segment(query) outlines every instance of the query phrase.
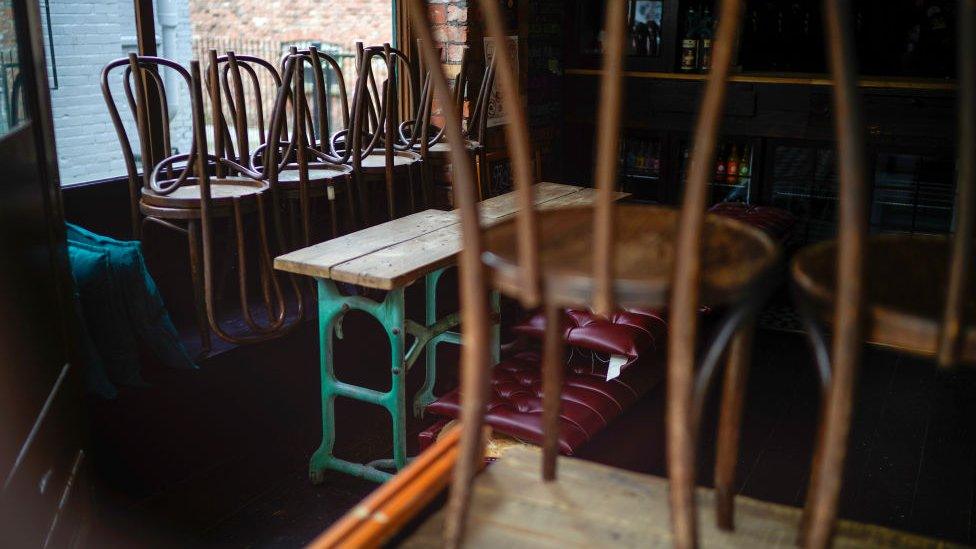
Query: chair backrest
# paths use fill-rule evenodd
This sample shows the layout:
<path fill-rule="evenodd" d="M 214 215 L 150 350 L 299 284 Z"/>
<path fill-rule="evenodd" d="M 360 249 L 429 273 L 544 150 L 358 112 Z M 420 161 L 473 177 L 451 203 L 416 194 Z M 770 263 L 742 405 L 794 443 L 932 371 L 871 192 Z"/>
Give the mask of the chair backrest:
<path fill-rule="evenodd" d="M 939 365 L 948 366 L 959 362 L 963 342 L 964 324 L 968 319 L 964 317 L 965 305 L 972 289 L 967 286 L 972 273 L 973 238 L 976 231 L 975 209 L 976 193 L 976 68 L 973 61 L 976 50 L 976 8 L 971 1 L 960 0 L 957 14 L 958 30 L 957 34 L 958 50 L 957 57 L 959 89 L 958 143 L 957 194 L 956 225 L 952 241 L 946 302 L 937 354 Z"/>
<path fill-rule="evenodd" d="M 694 485 L 696 425 L 700 415 L 702 385 L 695 373 L 703 241 L 707 195 L 724 108 L 735 40 L 743 13 L 743 0 L 721 0 L 711 69 L 706 81 L 697 123 L 685 190 L 674 237 L 673 273 L 670 284 L 670 305 L 667 408 L 669 478 L 675 544 L 680 547 L 695 546 Z M 460 116 L 450 100 L 450 91 L 433 47 L 427 12 L 420 0 L 413 0 L 410 9 L 436 94 L 442 101 L 455 172 L 455 202 L 460 210 L 463 246 L 459 262 L 463 333 L 461 390 L 464 399 L 474 404 L 461 406 L 462 437 L 444 532 L 449 546 L 458 544 L 475 464 L 481 455 L 481 429 L 488 372 L 486 278 L 481 259 L 483 237 L 477 214 L 471 166 L 463 151 Z M 617 184 L 617 161 L 623 88 L 627 10 L 627 0 L 608 0 L 597 137 L 592 273 L 594 282 L 591 308 L 599 314 L 608 314 L 615 309 L 615 209 L 612 196 Z M 860 265 L 850 260 L 852 250 L 863 244 L 863 224 L 855 211 L 863 202 L 863 137 L 859 123 L 851 35 L 845 14 L 849 7 L 845 0 L 827 0 L 827 33 L 830 40 L 831 67 L 836 83 L 835 101 L 844 203 L 841 219 L 845 254 L 841 269 L 845 295 L 859 299 L 862 290 L 858 282 Z M 519 283 L 506 286 L 526 307 L 534 307 L 545 301 L 539 250 L 539 233 L 533 201 L 531 158 L 525 112 L 518 91 L 518 83 L 509 56 L 497 55 L 495 71 L 509 121 L 505 127 L 519 209 L 515 219 Z M 497 2 L 481 1 L 488 37 L 505 36 Z M 560 304 L 546 303 L 547 310 L 556 310 Z"/>
<path fill-rule="evenodd" d="M 266 142 L 274 113 L 273 103 L 282 84 L 280 72 L 273 64 L 256 56 L 242 55 L 229 51 L 220 56 L 216 50 L 210 50 L 205 80 L 208 94 L 223 92 L 221 104 L 227 107 L 220 112 L 219 122 L 213 122 L 219 126 L 224 156 L 236 160 L 239 164 L 247 166 L 251 164 L 251 155 L 257 147 Z M 213 81 L 213 74 L 217 74 L 217 83 Z"/>
<path fill-rule="evenodd" d="M 139 208 L 138 204 L 142 191 L 163 195 L 171 193 L 185 183 L 192 170 L 182 168 L 191 166 L 195 158 L 195 141 L 191 141 L 189 153 L 172 155 L 172 131 L 168 97 L 191 96 L 191 78 L 186 69 L 174 61 L 154 56 L 140 56 L 132 52 L 127 58 L 121 58 L 108 63 L 103 69 L 101 75 L 102 93 L 119 141 L 129 181 L 133 237 L 139 238 L 140 233 Z M 135 155 L 112 90 L 110 80 L 115 74 L 120 76 L 126 103 L 136 122 L 136 135 L 142 168 L 142 176 L 140 177 Z M 167 90 L 162 70 L 175 72 L 178 90 Z M 157 180 L 154 175 L 161 167 L 166 179 Z M 191 115 L 191 124 L 195 125 L 199 122 Z M 161 142 L 153 143 L 153 136 L 158 136 Z M 158 131 L 150 130 L 158 127 Z"/>

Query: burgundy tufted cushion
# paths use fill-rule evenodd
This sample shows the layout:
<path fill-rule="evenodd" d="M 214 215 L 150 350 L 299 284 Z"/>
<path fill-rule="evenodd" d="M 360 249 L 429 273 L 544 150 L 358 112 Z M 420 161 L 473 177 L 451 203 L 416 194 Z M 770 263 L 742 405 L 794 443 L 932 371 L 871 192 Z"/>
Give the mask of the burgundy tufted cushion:
<path fill-rule="evenodd" d="M 778 208 L 767 206 L 750 205 L 738 202 L 724 202 L 716 204 L 710 208 L 709 212 L 735 219 L 761 229 L 775 239 L 781 242 L 787 241 L 791 235 L 792 229 L 797 219 L 791 212 Z"/>
<path fill-rule="evenodd" d="M 664 372 L 663 353 L 648 353 L 638 363 L 628 368 L 616 379 L 605 382 L 606 366 L 599 363 L 592 364 L 588 358 L 578 357 L 567 366 L 562 395 L 559 444 L 562 453 L 570 455 L 660 381 Z M 495 430 L 523 441 L 537 444 L 541 443 L 542 384 L 539 353 L 523 352 L 504 360 L 494 368 L 491 383 L 491 394 L 488 402 L 487 423 Z M 456 389 L 428 406 L 427 411 L 437 415 L 454 418 L 459 414 L 459 394 Z"/>
<path fill-rule="evenodd" d="M 664 347 L 666 337 L 666 319 L 662 312 L 634 309 L 618 311 L 607 318 L 597 316 L 588 311 L 569 309 L 564 312 L 564 339 L 568 345 L 602 353 L 622 355 L 628 357 L 628 362 L 633 361 L 649 348 L 652 353 Z M 545 318 L 543 314 L 538 314 L 513 327 L 514 333 L 542 340 L 545 328 Z"/>

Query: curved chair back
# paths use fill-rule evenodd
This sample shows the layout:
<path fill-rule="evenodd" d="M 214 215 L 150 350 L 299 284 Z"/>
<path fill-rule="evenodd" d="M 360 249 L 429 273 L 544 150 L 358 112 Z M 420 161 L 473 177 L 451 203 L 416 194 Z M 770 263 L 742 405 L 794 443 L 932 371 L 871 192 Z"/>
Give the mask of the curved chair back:
<path fill-rule="evenodd" d="M 230 50 L 219 56 L 216 50 L 210 50 L 205 80 L 207 92 L 210 97 L 215 93 L 224 93 L 220 104 L 226 107 L 219 112 L 219 121 L 213 123 L 219 127 L 220 147 L 216 147 L 224 157 L 231 159 L 241 165 L 253 168 L 252 155 L 260 146 L 268 142 L 268 135 L 274 116 L 274 107 L 268 108 L 269 101 L 274 101 L 282 84 L 280 72 L 270 62 L 255 56 L 238 54 Z M 283 119 L 284 131 L 287 131 L 287 119 Z M 215 84 L 213 74 L 217 75 Z"/>
<path fill-rule="evenodd" d="M 670 320 L 668 372 L 668 449 L 674 541 L 679 548 L 695 545 L 694 485 L 696 424 L 719 357 L 742 319 L 731 317 L 715 337 L 717 353 L 707 355 L 697 373 L 695 367 L 706 194 L 722 118 L 734 43 L 743 8 L 741 0 L 722 0 L 712 70 L 708 76 L 697 124 L 684 199 L 672 233 L 662 232 L 662 238 L 670 238 L 674 270 L 670 280 Z M 445 524 L 445 541 L 450 548 L 459 545 L 471 492 L 471 482 L 482 458 L 482 435 L 490 372 L 487 331 L 489 315 L 485 297 L 488 284 L 482 258 L 484 237 L 476 206 L 472 167 L 464 150 L 460 116 L 434 50 L 427 13 L 420 0 L 414 0 L 410 8 L 434 90 L 442 104 L 455 174 L 455 201 L 460 213 L 463 245 L 459 262 L 463 334 L 461 383 L 462 403 L 460 418 L 462 434 Z M 534 208 L 532 159 L 525 111 L 519 93 L 516 73 L 508 55 L 496 55 L 479 96 L 486 102 L 496 77 L 509 120 L 505 128 L 519 210 L 506 226 L 506 236 L 514 233 L 513 256 L 518 268 L 493 273 L 497 286 L 528 308 L 544 306 L 547 318 L 543 354 L 543 480 L 555 479 L 559 396 L 562 372 L 562 344 L 559 327 L 562 307 L 581 304 L 560 302 L 560 294 L 549 285 L 561 269 L 550 255 L 545 272 L 541 265 L 539 215 Z M 599 314 L 611 314 L 624 290 L 615 277 L 616 256 L 614 192 L 617 186 L 617 165 L 623 85 L 627 10 L 627 0 L 608 0 L 603 76 L 601 82 L 595 176 L 596 198 L 592 209 L 591 292 L 586 293 L 591 308 Z M 484 1 L 479 3 L 487 25 L 487 35 L 499 39 L 505 36 L 498 2 Z M 742 301 L 754 301 L 761 284 L 747 285 Z M 776 254 L 771 241 L 768 266 L 763 273 L 771 273 Z M 497 281 L 506 276 L 504 286 Z"/>
<path fill-rule="evenodd" d="M 130 181 L 130 196 L 133 201 L 133 230 L 141 230 L 138 214 L 141 194 L 168 196 L 187 186 L 199 186 L 199 203 L 186 205 L 189 210 L 200 210 L 186 214 L 187 227 L 183 229 L 166 220 L 146 217 L 186 233 L 191 242 L 191 263 L 202 262 L 203 298 L 208 325 L 220 338 L 235 343 L 253 343 L 279 336 L 298 325 L 304 314 L 304 307 L 296 280 L 292 280 L 297 300 L 296 313 L 289 322 L 286 301 L 272 265 L 266 227 L 267 211 L 264 192 L 252 195 L 257 213 L 257 238 L 259 283 L 267 318 L 263 321 L 253 314 L 248 291 L 248 239 L 243 219 L 252 198 L 235 198 L 217 208 L 212 185 L 234 174 L 250 180 L 260 180 L 264 175 L 230 158 L 208 154 L 203 89 L 199 61 L 192 61 L 188 70 L 172 60 L 133 54 L 110 63 L 102 70 L 102 91 L 120 142 Z M 218 311 L 214 278 L 214 218 L 216 214 L 231 217 L 234 221 L 236 248 L 241 313 L 250 331 L 244 335 L 229 332 L 221 323 L 222 316 Z M 192 138 L 188 153 L 169 154 L 171 147 L 167 93 L 163 78 L 158 71 L 162 68 L 174 71 L 184 89 L 168 91 L 172 94 L 185 91 L 189 97 Z M 109 84 L 110 75 L 121 72 L 126 102 L 135 116 L 143 167 L 140 187 L 134 154 Z M 162 153 L 154 148 L 149 128 L 154 105 L 158 105 L 162 127 Z M 222 121 L 221 92 L 219 86 L 211 86 L 210 99 L 214 121 Z M 226 126 L 218 122 L 215 126 L 214 140 L 217 150 L 226 150 L 221 140 L 226 134 Z M 210 83 L 219 83 L 218 66 L 213 53 L 209 70 Z M 282 116 L 285 97 L 279 91 L 274 116 Z M 276 148 L 271 147 L 268 165 L 277 166 Z M 273 124 L 269 139 L 277 139 Z M 152 101 L 148 89 L 153 91 L 158 102 Z"/>
<path fill-rule="evenodd" d="M 168 94 L 161 70 L 171 71 L 176 74 L 182 90 L 171 90 L 172 96 L 191 95 L 191 78 L 186 69 L 177 63 L 160 57 L 142 56 L 132 53 L 128 57 L 112 61 L 103 68 L 101 75 L 101 87 L 103 96 L 119 141 L 129 181 L 130 201 L 130 215 L 133 236 L 138 239 L 141 234 L 141 223 L 139 211 L 139 200 L 142 192 L 161 194 L 170 194 L 186 182 L 191 170 L 187 169 L 195 159 L 195 142 L 191 145 L 188 153 L 172 155 L 172 133 Z M 126 103 L 136 122 L 136 140 L 139 150 L 142 173 L 140 177 L 135 154 L 110 85 L 110 78 L 116 74 L 120 76 Z M 167 178 L 158 182 L 153 179 L 153 174 L 158 167 L 163 167 Z M 150 131 L 150 126 L 158 126 L 161 143 L 154 143 Z M 150 101 L 150 93 L 156 100 Z M 150 107 L 158 106 L 158 111 Z"/>
<path fill-rule="evenodd" d="M 401 113 L 414 114 L 413 120 L 419 120 L 422 107 L 420 90 L 413 64 L 403 52 L 389 45 L 364 47 L 357 42 L 357 63 L 359 68 L 353 97 L 350 127 L 341 156 L 348 159 L 352 165 L 363 217 L 367 216 L 368 206 L 362 180 L 362 163 L 365 158 L 381 151 L 384 157 L 388 215 L 392 220 L 396 203 L 396 194 L 394 182 L 394 158 L 397 154 L 410 150 L 417 142 L 419 135 L 415 124 L 401 121 Z M 400 79 L 407 79 L 409 93 L 407 98 L 408 104 L 404 109 L 399 106 L 397 97 Z M 386 70 L 385 78 L 378 84 L 374 66 L 374 59 Z M 424 204 L 429 203 L 430 191 L 424 183 L 422 190 Z M 400 139 L 400 131 L 405 127 L 413 128 L 405 141 Z"/>

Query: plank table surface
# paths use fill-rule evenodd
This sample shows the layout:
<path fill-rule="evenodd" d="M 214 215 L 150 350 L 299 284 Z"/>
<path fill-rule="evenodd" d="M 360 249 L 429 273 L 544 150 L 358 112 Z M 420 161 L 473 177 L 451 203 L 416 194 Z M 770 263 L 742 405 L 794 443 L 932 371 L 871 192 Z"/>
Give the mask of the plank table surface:
<path fill-rule="evenodd" d="M 405 286 L 428 273 L 453 263 L 461 248 L 460 218 L 457 211 L 448 212 L 429 210 L 385 223 L 278 257 L 275 261 L 275 267 L 280 270 L 373 288 L 387 290 Z M 592 204 L 596 194 L 593 189 L 545 182 L 535 186 L 535 203 L 539 209 Z M 479 206 L 482 224 L 491 225 L 512 216 L 518 211 L 516 193 L 508 193 L 483 201 Z M 626 197 L 627 193 L 617 193 L 616 200 Z"/>
<path fill-rule="evenodd" d="M 667 481 L 659 477 L 631 472 L 573 458 L 559 457 L 557 482 L 542 482 L 540 474 L 541 452 L 537 447 L 517 446 L 510 449 L 476 478 L 464 546 L 477 548 L 512 547 L 671 547 L 672 543 Z M 736 497 L 736 531 L 720 531 L 715 524 L 715 501 L 713 489 L 699 488 L 697 494 L 699 508 L 700 546 L 705 547 L 795 547 L 801 509 L 742 497 Z M 950 543 L 881 527 L 840 520 L 833 547 L 962 547 Z M 408 548 L 433 547 L 442 544 L 444 510 L 441 509 L 419 526 L 399 546 Z"/>

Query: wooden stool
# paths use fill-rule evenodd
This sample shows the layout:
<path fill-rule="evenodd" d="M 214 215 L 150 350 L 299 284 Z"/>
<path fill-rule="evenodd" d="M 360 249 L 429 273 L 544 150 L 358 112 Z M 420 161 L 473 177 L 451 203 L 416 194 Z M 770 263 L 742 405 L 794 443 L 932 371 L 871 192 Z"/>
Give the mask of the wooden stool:
<path fill-rule="evenodd" d="M 612 203 L 616 183 L 627 1 L 609 0 L 596 168 L 597 196 L 594 207 L 533 211 L 531 149 L 516 76 L 508 56 L 495 56 L 505 111 L 511 114 L 506 130 L 520 210 L 514 218 L 482 230 L 476 207 L 474 178 L 469 158 L 464 154 L 460 117 L 432 45 L 424 4 L 418 0 L 410 6 L 436 93 L 445 107 L 447 139 L 455 172 L 455 193 L 460 212 L 464 245 L 460 259 L 463 342 L 461 385 L 461 435 L 444 533 L 447 546 L 460 545 L 474 476 L 482 459 L 482 437 L 489 372 L 486 348 L 489 313 L 483 295 L 488 284 L 530 307 L 542 306 L 547 315 L 543 362 L 543 426 L 542 478 L 556 480 L 557 432 L 563 367 L 562 308 L 587 307 L 606 315 L 618 306 L 669 307 L 668 446 L 671 506 L 675 545 L 688 548 L 696 543 L 694 488 L 695 446 L 702 407 L 719 363 L 731 341 L 725 381 L 716 478 L 720 527 L 731 528 L 732 482 L 754 316 L 779 269 L 779 247 L 767 234 L 737 221 L 705 214 L 706 197 L 731 61 L 731 51 L 742 10 L 740 0 L 723 1 L 713 67 L 708 79 L 682 209 Z M 696 356 L 699 304 L 722 305 L 727 311 L 700 359 Z M 500 13 L 496 2 L 481 2 L 489 36 L 504 36 Z"/>

